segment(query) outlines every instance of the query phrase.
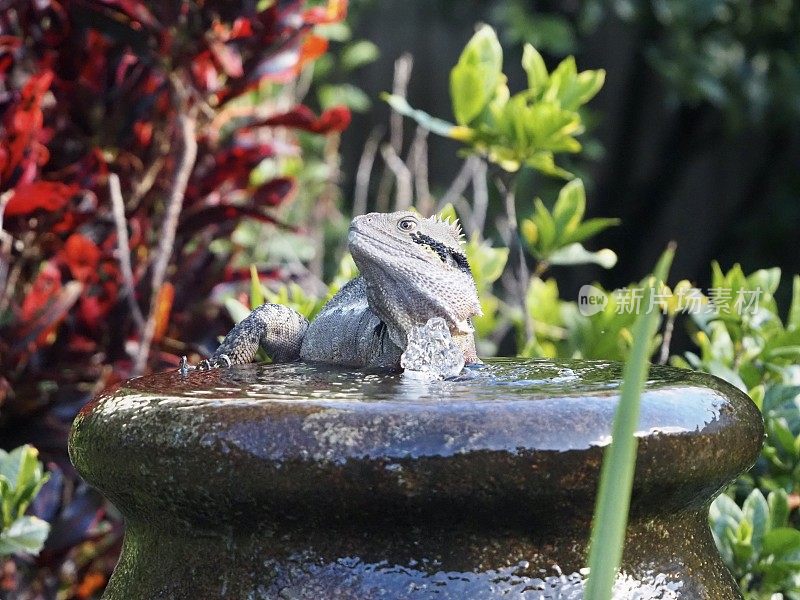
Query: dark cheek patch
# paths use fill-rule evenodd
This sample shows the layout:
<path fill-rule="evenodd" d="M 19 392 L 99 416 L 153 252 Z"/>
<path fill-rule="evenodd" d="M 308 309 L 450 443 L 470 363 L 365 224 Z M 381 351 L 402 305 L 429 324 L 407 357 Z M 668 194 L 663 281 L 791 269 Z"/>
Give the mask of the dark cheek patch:
<path fill-rule="evenodd" d="M 455 263 L 455 266 L 461 271 L 471 275 L 471 271 L 465 255 L 426 235 L 415 231 L 410 237 L 417 244 L 427 247 L 437 254 L 444 264 L 448 264 Z"/>

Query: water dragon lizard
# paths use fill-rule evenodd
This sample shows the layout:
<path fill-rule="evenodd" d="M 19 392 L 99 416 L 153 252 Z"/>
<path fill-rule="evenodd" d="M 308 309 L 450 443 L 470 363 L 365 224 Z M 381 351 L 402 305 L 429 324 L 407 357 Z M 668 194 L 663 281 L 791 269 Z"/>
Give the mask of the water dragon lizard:
<path fill-rule="evenodd" d="M 290 362 L 298 359 L 357 367 L 394 369 L 399 367 L 411 328 L 421 326 L 434 316 L 443 318 L 466 364 L 479 362 L 476 354 L 471 317 L 482 314 L 476 288 L 463 248 L 460 226 L 436 217 L 424 218 L 413 212 L 402 211 L 390 213 L 371 213 L 353 218 L 349 229 L 348 247 L 361 273 L 329 300 L 312 322 L 289 307 L 268 303 L 257 308 L 230 331 L 212 357 L 200 363 L 197 368 L 204 369 L 253 362 L 259 347 L 263 348 L 274 362 Z"/>

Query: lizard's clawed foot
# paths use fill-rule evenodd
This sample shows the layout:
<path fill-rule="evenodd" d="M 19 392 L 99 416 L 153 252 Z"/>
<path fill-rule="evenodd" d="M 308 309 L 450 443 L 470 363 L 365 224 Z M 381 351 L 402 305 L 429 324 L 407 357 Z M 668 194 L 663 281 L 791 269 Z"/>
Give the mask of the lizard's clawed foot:
<path fill-rule="evenodd" d="M 214 368 L 226 368 L 232 366 L 233 362 L 227 354 L 221 354 L 202 361 L 196 365 L 189 365 L 186 356 L 182 357 L 180 362 L 179 371 L 182 376 L 187 376 L 190 371 L 198 370 L 199 371 L 207 371 Z"/>

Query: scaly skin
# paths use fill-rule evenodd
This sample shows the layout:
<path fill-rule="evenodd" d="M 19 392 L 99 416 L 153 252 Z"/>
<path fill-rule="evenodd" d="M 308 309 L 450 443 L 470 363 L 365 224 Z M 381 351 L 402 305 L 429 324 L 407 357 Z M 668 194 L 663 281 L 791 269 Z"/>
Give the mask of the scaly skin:
<path fill-rule="evenodd" d="M 399 368 L 401 355 L 406 347 L 408 333 L 412 327 L 423 325 L 433 317 L 443 317 L 457 345 L 463 351 L 465 364 L 478 362 L 470 319 L 481 312 L 474 281 L 461 247 L 461 234 L 459 226 L 434 218 L 425 219 L 412 212 L 402 211 L 388 214 L 372 213 L 357 217 L 351 223 L 348 239 L 349 249 L 362 275 L 343 287 L 324 307 L 311 324 L 292 309 L 276 304 L 264 304 L 231 330 L 212 357 L 200 364 L 199 369 L 252 362 L 259 347 L 263 347 L 274 362 L 286 362 L 299 359 L 360 367 Z"/>

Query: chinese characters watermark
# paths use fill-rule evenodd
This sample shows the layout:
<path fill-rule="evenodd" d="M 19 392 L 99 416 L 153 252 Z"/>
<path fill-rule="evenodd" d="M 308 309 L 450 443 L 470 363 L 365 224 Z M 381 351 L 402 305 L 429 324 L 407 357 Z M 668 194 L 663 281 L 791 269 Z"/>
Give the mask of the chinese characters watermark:
<path fill-rule="evenodd" d="M 705 293 L 698 287 L 677 287 L 673 292 L 667 288 L 650 289 L 651 294 L 645 294 L 646 287 L 625 287 L 609 293 L 593 285 L 585 285 L 580 288 L 578 296 L 578 308 L 580 313 L 586 316 L 591 316 L 607 309 L 611 298 L 615 314 L 649 314 L 655 311 L 668 312 L 682 312 L 687 314 L 728 315 L 755 315 L 758 311 L 763 291 L 759 287 L 753 290 L 722 288 L 708 288 Z"/>

